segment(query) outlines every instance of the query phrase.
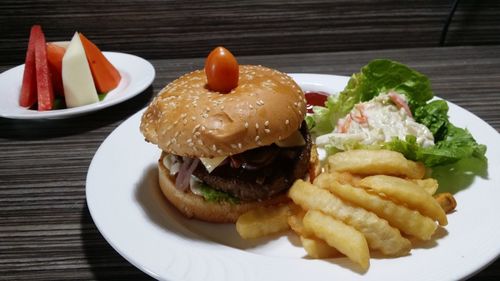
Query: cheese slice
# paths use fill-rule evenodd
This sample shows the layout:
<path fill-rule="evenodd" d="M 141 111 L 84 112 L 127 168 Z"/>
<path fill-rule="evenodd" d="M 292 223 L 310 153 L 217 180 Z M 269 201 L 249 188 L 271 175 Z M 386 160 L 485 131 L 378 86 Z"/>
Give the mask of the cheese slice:
<path fill-rule="evenodd" d="M 63 57 L 62 64 L 62 77 L 66 104 L 68 108 L 75 107 L 98 102 L 98 98 L 91 72 L 85 53 L 84 49 L 79 37 L 78 33 L 75 33 Z"/>
<path fill-rule="evenodd" d="M 283 140 L 276 142 L 276 144 L 280 147 L 289 147 L 302 146 L 306 144 L 306 143 L 300 131 L 296 131 L 290 136 Z M 222 157 L 206 158 L 199 158 L 201 162 L 205 167 L 209 173 L 210 173 L 224 161 L 227 157 L 228 156 L 220 156 Z"/>
<path fill-rule="evenodd" d="M 210 174 L 217 166 L 218 166 L 228 157 L 226 156 L 220 156 L 222 157 L 206 158 L 199 158 L 202 163 Z"/>
<path fill-rule="evenodd" d="M 280 141 L 275 142 L 276 145 L 280 147 L 287 147 L 304 146 L 306 143 L 301 133 L 297 130 L 288 137 Z"/>

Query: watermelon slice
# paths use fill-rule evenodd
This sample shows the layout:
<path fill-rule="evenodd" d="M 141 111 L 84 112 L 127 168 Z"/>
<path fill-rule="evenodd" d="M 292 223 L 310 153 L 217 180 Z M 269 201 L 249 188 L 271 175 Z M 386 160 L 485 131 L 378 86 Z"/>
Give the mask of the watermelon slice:
<path fill-rule="evenodd" d="M 84 36 L 83 34 L 79 33 L 80 39 L 84 47 L 86 56 L 91 70 L 93 79 L 97 89 L 100 94 L 106 93 L 117 87 L 121 79 L 121 76 L 117 69 L 112 65 L 102 53 L 97 46 Z"/>
<path fill-rule="evenodd" d="M 20 106 L 29 108 L 33 106 L 37 99 L 37 88 L 35 72 L 35 36 L 36 30 L 41 30 L 41 27 L 38 25 L 33 25 L 31 29 L 30 34 L 27 52 L 26 55 L 23 77 L 21 92 L 20 101 L 19 100 Z"/>
<path fill-rule="evenodd" d="M 35 31 L 35 59 L 36 79 L 37 83 L 38 105 L 38 110 L 40 111 L 51 110 L 53 107 L 54 96 L 48 63 L 47 57 L 46 44 L 45 37 L 41 28 L 39 26 Z"/>

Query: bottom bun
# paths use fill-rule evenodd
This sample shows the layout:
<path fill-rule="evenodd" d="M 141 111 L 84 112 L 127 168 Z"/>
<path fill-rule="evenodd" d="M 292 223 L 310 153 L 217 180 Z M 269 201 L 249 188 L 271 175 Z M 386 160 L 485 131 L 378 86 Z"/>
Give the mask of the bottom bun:
<path fill-rule="evenodd" d="M 274 205 L 290 201 L 285 192 L 264 201 L 247 202 L 243 202 L 239 204 L 233 204 L 225 201 L 219 202 L 213 202 L 207 201 L 201 196 L 193 194 L 189 189 L 185 192 L 178 190 L 175 186 L 175 178 L 171 176 L 169 171 L 163 164 L 162 158 L 158 161 L 159 175 L 159 183 L 162 191 L 166 198 L 185 216 L 189 218 L 193 218 L 209 222 L 222 223 L 235 223 L 240 215 L 252 209 L 262 206 L 267 206 Z"/>

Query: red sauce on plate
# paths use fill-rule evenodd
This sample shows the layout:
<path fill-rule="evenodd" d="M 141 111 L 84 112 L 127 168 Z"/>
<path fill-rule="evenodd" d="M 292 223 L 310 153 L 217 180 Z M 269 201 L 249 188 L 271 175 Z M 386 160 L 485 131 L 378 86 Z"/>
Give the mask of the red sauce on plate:
<path fill-rule="evenodd" d="M 315 106 L 324 106 L 326 101 L 329 94 L 325 92 L 319 91 L 307 91 L 309 92 L 305 92 L 305 96 L 307 103 L 307 112 L 309 113 L 313 113 L 312 109 L 314 105 Z"/>

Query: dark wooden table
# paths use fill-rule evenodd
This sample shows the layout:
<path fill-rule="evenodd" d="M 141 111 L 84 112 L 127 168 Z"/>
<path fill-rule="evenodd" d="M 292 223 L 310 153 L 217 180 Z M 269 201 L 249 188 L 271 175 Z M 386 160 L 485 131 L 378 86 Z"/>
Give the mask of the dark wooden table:
<path fill-rule="evenodd" d="M 157 75 L 153 85 L 140 95 L 124 103 L 92 114 L 70 119 L 49 121 L 31 121 L 0 119 L 0 280 L 140 280 L 150 278 L 130 264 L 108 245 L 96 228 L 89 214 L 85 199 L 85 180 L 90 161 L 102 141 L 125 119 L 145 106 L 158 90 L 181 74 L 202 67 L 204 59 L 174 59 L 170 60 L 153 60 Z M 267 65 L 288 72 L 323 73 L 328 74 L 349 75 L 374 58 L 388 58 L 398 60 L 426 74 L 431 80 L 436 94 L 469 110 L 500 131 L 500 46 L 422 48 L 380 51 L 368 51 L 239 57 L 240 63 Z M 500 261 L 496 261 L 473 278 L 500 280 Z M 12 66 L 0 66 L 0 73 Z"/>

